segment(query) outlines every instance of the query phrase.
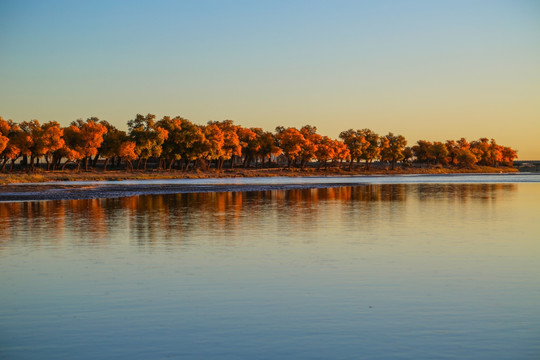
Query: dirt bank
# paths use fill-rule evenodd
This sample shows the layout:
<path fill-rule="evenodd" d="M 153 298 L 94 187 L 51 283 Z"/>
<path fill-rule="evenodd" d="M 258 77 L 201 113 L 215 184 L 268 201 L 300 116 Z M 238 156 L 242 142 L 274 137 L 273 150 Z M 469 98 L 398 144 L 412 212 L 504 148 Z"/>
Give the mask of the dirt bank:
<path fill-rule="evenodd" d="M 412 174 L 443 174 L 466 173 L 499 173 L 518 172 L 517 169 L 505 167 L 479 167 L 471 169 L 466 169 L 435 167 L 418 167 L 400 168 L 393 170 L 380 167 L 375 167 L 367 171 L 362 169 L 350 171 L 344 169 L 332 168 L 325 170 L 317 170 L 316 168 L 298 169 L 277 168 L 273 169 L 229 169 L 221 171 L 210 170 L 189 172 L 152 170 L 145 171 L 137 170 L 132 172 L 118 171 L 83 171 L 79 172 L 69 171 L 57 171 L 30 173 L 21 172 L 0 174 L 0 184 L 19 183 L 43 183 L 55 181 L 99 181 L 106 180 L 110 181 L 127 180 L 172 179 L 219 178 L 254 177 L 297 176 L 339 176 L 362 175 L 389 175 Z"/>

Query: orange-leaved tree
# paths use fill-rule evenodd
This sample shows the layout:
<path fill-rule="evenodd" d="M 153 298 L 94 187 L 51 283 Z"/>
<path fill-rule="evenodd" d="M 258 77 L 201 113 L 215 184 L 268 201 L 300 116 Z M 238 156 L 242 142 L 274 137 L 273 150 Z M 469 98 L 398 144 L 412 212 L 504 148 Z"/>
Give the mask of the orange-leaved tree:
<path fill-rule="evenodd" d="M 58 123 L 54 121 L 49 121 L 51 122 L 45 123 L 41 126 L 42 130 L 41 139 L 41 154 L 37 154 L 44 156 L 47 165 L 48 171 L 52 166 L 54 167 L 53 159 L 54 157 L 54 153 L 65 145 L 65 142 L 63 138 L 63 130 Z"/>
<path fill-rule="evenodd" d="M 445 164 L 449 163 L 447 158 L 449 154 L 448 150 L 446 146 L 446 145 L 441 142 L 436 141 L 431 144 L 431 145 L 427 150 L 429 158 L 434 160 L 435 164 L 441 164 L 441 163 Z"/>
<path fill-rule="evenodd" d="M 77 170 L 80 170 L 81 166 L 81 161 L 85 158 L 84 154 L 80 151 L 83 147 L 83 142 L 82 137 L 80 132 L 80 128 L 75 125 L 71 125 L 63 129 L 65 142 L 64 146 L 56 151 L 54 156 L 59 167 L 62 157 L 66 159 L 61 169 L 65 169 L 68 164 L 73 162 L 77 164 Z"/>
<path fill-rule="evenodd" d="M 96 118 L 90 118 L 85 121 L 79 119 L 71 123 L 69 127 L 64 130 L 66 133 L 66 142 L 68 146 L 68 150 L 66 154 L 69 160 L 70 157 L 78 162 L 78 168 L 80 169 L 80 163 L 83 159 L 85 167 L 85 170 L 88 170 L 88 166 L 91 160 L 91 158 L 98 155 L 98 151 L 104 139 L 104 136 L 107 132 L 107 128 L 104 124 L 97 122 L 100 120 Z"/>
<path fill-rule="evenodd" d="M 167 131 L 168 135 L 162 145 L 162 151 L 161 156 L 165 164 L 163 168 L 171 169 L 175 161 L 179 161 L 182 158 L 184 146 L 183 142 L 184 140 L 182 125 L 186 120 L 179 116 L 172 118 L 169 116 L 165 116 L 155 124 L 156 126 Z M 162 162 L 160 159 L 160 168 Z"/>
<path fill-rule="evenodd" d="M 264 166 L 265 164 L 265 159 L 270 160 L 272 156 L 279 156 L 282 152 L 281 148 L 278 145 L 278 141 L 273 133 L 259 129 L 251 129 L 258 134 L 257 142 L 259 146 L 259 150 L 256 152 L 257 156 L 261 158 L 261 165 Z"/>
<path fill-rule="evenodd" d="M 341 132 L 339 136 L 343 141 L 346 145 L 350 153 L 350 157 L 349 170 L 352 170 L 353 164 L 355 160 L 359 163 L 362 155 L 369 145 L 369 142 L 365 139 L 364 134 L 361 130 L 357 130 L 349 129 Z"/>
<path fill-rule="evenodd" d="M 206 139 L 204 133 L 204 129 L 200 126 L 193 123 L 183 118 L 179 142 L 180 148 L 180 155 L 184 162 L 183 167 L 186 172 L 189 168 L 191 163 L 202 157 L 207 148 L 206 143 Z"/>
<path fill-rule="evenodd" d="M 413 154 L 416 159 L 416 162 L 421 163 L 429 163 L 432 159 L 429 149 L 431 148 L 432 144 L 431 142 L 424 140 L 418 140 L 416 145 L 412 146 L 412 150 Z"/>
<path fill-rule="evenodd" d="M 259 128 L 245 128 L 241 126 L 237 126 L 237 133 L 240 143 L 242 156 L 244 157 L 243 164 L 244 169 L 254 160 L 257 153 L 260 149 L 259 137 L 263 130 Z"/>
<path fill-rule="evenodd" d="M 322 136 L 318 144 L 317 148 L 315 152 L 315 156 L 318 160 L 318 164 L 317 169 L 319 169 L 324 164 L 326 169 L 328 166 L 328 161 L 334 159 L 336 149 L 334 140 L 333 140 L 327 136 Z"/>
<path fill-rule="evenodd" d="M 455 142 L 458 148 L 456 152 L 456 164 L 460 167 L 470 168 L 474 166 L 478 161 L 478 159 L 475 154 L 470 150 L 470 144 L 465 138 L 461 138 Z"/>
<path fill-rule="evenodd" d="M 204 140 L 202 150 L 202 158 L 206 161 L 218 160 L 224 156 L 223 145 L 224 147 L 225 140 L 223 131 L 215 124 L 209 124 L 203 127 Z M 206 166 L 206 164 L 203 165 Z"/>
<path fill-rule="evenodd" d="M 317 133 L 317 127 L 309 125 L 304 125 L 300 130 L 300 132 L 303 136 L 305 140 L 300 143 L 301 150 L 300 154 L 301 164 L 301 168 L 303 169 L 307 162 L 316 157 L 316 152 L 318 148 L 319 144 L 323 137 Z"/>
<path fill-rule="evenodd" d="M 300 131 L 293 127 L 286 128 L 280 127 L 276 127 L 276 138 L 280 147 L 287 159 L 288 167 L 290 167 L 296 160 L 299 156 L 302 150 L 301 145 L 304 143 L 305 139 Z"/>
<path fill-rule="evenodd" d="M 1 117 L 0 118 L 0 154 L 4 153 L 3 152 L 7 147 L 9 140 L 8 136 L 11 129 L 11 124 L 6 121 Z"/>
<path fill-rule="evenodd" d="M 237 156 L 241 156 L 242 147 L 237 133 L 237 127 L 232 120 L 225 120 L 220 122 L 218 121 L 209 121 L 207 125 L 215 125 L 221 130 L 223 138 L 223 143 L 219 152 L 219 156 L 217 158 L 217 164 L 216 168 L 221 171 L 225 160 L 231 160 L 231 169 L 234 165 L 234 158 Z"/>
<path fill-rule="evenodd" d="M 64 146 L 63 131 L 57 122 L 53 121 L 40 125 L 38 119 L 20 123 L 20 127 L 26 137 L 21 139 L 23 144 L 22 143 L 21 154 L 26 157 L 30 155 L 30 170 L 34 170 L 35 161 L 39 162 L 40 157 L 44 157 L 48 165 L 48 168 L 50 168 L 53 153 Z"/>
<path fill-rule="evenodd" d="M 510 147 L 502 147 L 502 164 L 506 166 L 513 166 L 513 161 L 518 157 L 517 152 L 516 150 L 515 150 Z"/>
<path fill-rule="evenodd" d="M 488 165 L 489 147 L 490 147 L 489 140 L 488 138 L 481 138 L 481 139 L 474 141 L 473 140 L 470 144 L 470 149 L 473 154 L 474 154 L 478 161 L 478 164 L 483 165 Z"/>
<path fill-rule="evenodd" d="M 119 150 L 119 154 L 120 158 L 124 160 L 126 164 L 126 171 L 131 171 L 133 170 L 133 166 L 132 161 L 137 159 L 138 157 L 135 150 L 136 148 L 136 143 L 133 141 L 125 141 L 121 143 Z"/>
<path fill-rule="evenodd" d="M 128 140 L 127 137 L 126 132 L 118 129 L 115 126 L 104 120 L 101 120 L 99 123 L 106 127 L 107 131 L 103 137 L 103 141 L 98 151 L 99 156 L 105 159 L 104 168 L 105 172 L 108 164 L 111 159 L 113 160 L 113 167 L 114 165 L 114 158 L 121 159 L 120 150 L 122 143 Z M 120 164 L 119 160 L 117 166 L 119 166 Z"/>
<path fill-rule="evenodd" d="M 333 160 L 334 162 L 339 161 L 341 165 L 344 161 L 352 161 L 351 158 L 350 151 L 344 141 L 334 140 L 334 155 Z"/>
<path fill-rule="evenodd" d="M 158 157 L 161 155 L 162 145 L 168 136 L 168 131 L 154 124 L 155 115 L 151 114 L 144 116 L 138 113 L 135 118 L 135 119 L 128 121 L 129 135 L 130 139 L 136 143 L 135 152 L 138 156 L 138 163 L 137 167 L 139 168 L 142 161 L 144 161 L 144 169 L 146 169 L 147 160 L 151 157 Z"/>
<path fill-rule="evenodd" d="M 384 145 L 381 149 L 381 160 L 385 161 L 389 161 L 391 164 L 391 170 L 395 169 L 396 162 L 404 159 L 404 155 L 403 153 L 407 144 L 406 139 L 401 135 L 395 135 L 391 132 L 382 138 Z"/>
<path fill-rule="evenodd" d="M 365 167 L 367 171 L 370 167 L 372 162 L 379 157 L 381 149 L 379 142 L 380 136 L 371 130 L 366 128 L 359 131 L 359 132 L 364 138 L 368 144 L 364 149 L 362 153 L 361 158 L 365 160 Z"/>
<path fill-rule="evenodd" d="M 0 117 L 0 158 L 2 162 L 1 171 L 4 171 L 6 165 L 9 160 L 12 160 L 17 157 L 20 151 L 13 143 L 13 133 L 19 127 L 10 120 L 7 121 Z"/>
<path fill-rule="evenodd" d="M 478 161 L 477 157 L 473 153 L 469 148 L 462 148 L 457 151 L 457 153 L 456 158 L 458 166 L 464 168 L 472 168 Z"/>

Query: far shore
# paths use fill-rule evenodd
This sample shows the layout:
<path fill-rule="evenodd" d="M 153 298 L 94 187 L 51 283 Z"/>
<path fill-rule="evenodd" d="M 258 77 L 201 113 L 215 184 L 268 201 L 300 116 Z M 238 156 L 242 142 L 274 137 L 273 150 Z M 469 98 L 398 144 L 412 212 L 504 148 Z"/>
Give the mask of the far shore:
<path fill-rule="evenodd" d="M 474 168 L 464 169 L 435 166 L 429 167 L 410 167 L 391 169 L 383 167 L 374 167 L 369 170 L 361 168 L 351 170 L 336 168 L 323 169 L 309 168 L 302 169 L 294 168 L 245 169 L 241 168 L 232 169 L 199 171 L 186 172 L 175 170 L 136 170 L 129 172 L 117 170 L 102 171 L 98 170 L 86 171 L 44 171 L 31 173 L 23 172 L 0 173 L 0 184 L 33 183 L 42 183 L 62 181 L 109 181 L 132 180 L 173 179 L 226 178 L 261 177 L 273 177 L 282 176 L 286 177 L 333 176 L 389 175 L 420 174 L 449 174 L 472 173 L 508 173 L 519 172 L 517 168 L 505 167 L 496 167 L 478 166 Z"/>

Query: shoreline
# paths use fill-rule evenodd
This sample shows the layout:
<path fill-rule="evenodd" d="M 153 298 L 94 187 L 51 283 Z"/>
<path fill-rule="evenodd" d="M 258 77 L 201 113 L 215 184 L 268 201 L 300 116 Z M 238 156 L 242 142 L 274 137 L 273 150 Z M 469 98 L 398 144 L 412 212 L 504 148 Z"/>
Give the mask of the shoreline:
<path fill-rule="evenodd" d="M 496 177 L 507 175 L 501 182 L 508 182 L 508 175 L 517 175 L 516 180 L 523 181 L 517 172 L 513 171 L 501 174 L 500 172 L 482 173 L 475 172 L 463 173 L 452 172 L 442 173 L 427 172 L 423 173 L 397 173 L 388 174 L 371 172 L 367 174 L 337 174 L 321 176 L 315 172 L 305 176 L 300 175 L 292 176 L 264 176 L 240 177 L 229 177 L 169 178 L 122 179 L 128 182 L 122 182 L 118 179 L 103 182 L 92 180 L 87 177 L 76 182 L 67 181 L 32 183 L 12 183 L 0 187 L 0 203 L 63 200 L 79 200 L 117 198 L 148 195 L 170 195 L 194 193 L 225 192 L 240 192 L 286 190 L 323 189 L 341 187 L 354 187 L 374 185 L 387 185 L 396 183 L 405 185 L 425 182 L 430 183 L 462 183 L 459 175 L 475 175 L 479 178 L 485 176 L 484 180 L 473 179 L 472 181 L 481 183 L 485 182 L 490 183 L 500 182 Z M 424 175 L 420 181 L 415 177 L 407 177 L 402 175 Z M 173 180 L 189 180 L 176 182 Z"/>
<path fill-rule="evenodd" d="M 75 172 L 70 170 L 66 171 L 53 171 L 30 173 L 22 172 L 0 173 L 0 185 L 23 183 L 43 183 L 63 181 L 106 181 L 139 180 L 180 179 L 231 178 L 272 177 L 307 177 L 311 176 L 324 177 L 345 176 L 400 175 L 457 174 L 474 174 L 519 173 L 517 168 L 479 166 L 471 169 L 463 169 L 439 167 L 421 167 L 399 168 L 392 170 L 380 167 L 374 167 L 370 170 L 354 169 L 352 171 L 336 168 L 325 170 L 318 170 L 314 168 L 299 169 L 295 168 L 243 169 L 233 169 L 184 172 L 177 170 L 137 170 L 130 172 L 117 170 L 101 171 L 96 170 Z"/>

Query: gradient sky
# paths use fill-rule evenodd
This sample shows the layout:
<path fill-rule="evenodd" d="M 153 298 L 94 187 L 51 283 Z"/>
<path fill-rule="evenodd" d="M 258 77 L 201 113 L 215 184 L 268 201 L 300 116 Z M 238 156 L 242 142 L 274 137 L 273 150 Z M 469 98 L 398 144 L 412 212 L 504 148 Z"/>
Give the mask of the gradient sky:
<path fill-rule="evenodd" d="M 520 159 L 540 159 L 540 1 L 275 1 L 22 1 L 0 0 L 0 116 L 19 122 L 36 118 L 42 122 L 56 120 L 65 126 L 75 119 L 97 116 L 125 130 L 127 121 L 137 114 L 179 115 L 200 124 L 213 120 L 232 119 L 240 125 L 272 130 L 279 125 L 289 126 L 316 125 L 321 133 L 336 138 L 340 132 L 349 128 L 370 128 L 381 134 L 392 132 L 404 135 L 411 145 L 419 139 L 432 140 L 494 138 L 501 144 L 517 148 Z"/>

